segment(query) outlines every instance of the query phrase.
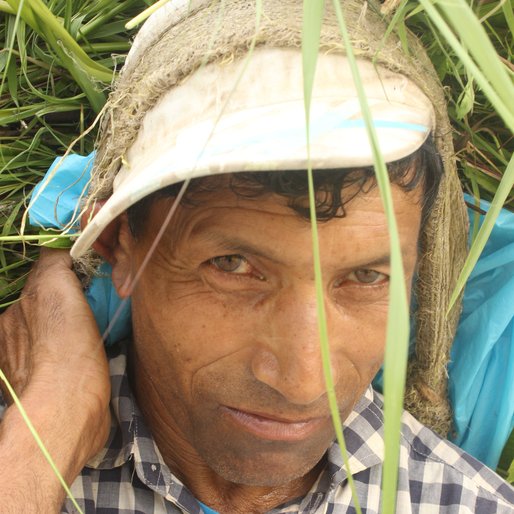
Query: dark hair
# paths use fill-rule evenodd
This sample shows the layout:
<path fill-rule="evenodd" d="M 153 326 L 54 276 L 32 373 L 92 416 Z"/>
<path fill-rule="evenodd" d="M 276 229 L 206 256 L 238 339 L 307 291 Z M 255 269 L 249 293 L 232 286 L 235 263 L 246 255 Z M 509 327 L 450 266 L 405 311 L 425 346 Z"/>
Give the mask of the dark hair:
<path fill-rule="evenodd" d="M 180 205 L 196 206 L 195 197 L 198 193 L 219 190 L 221 184 L 227 184 L 234 193 L 244 198 L 254 198 L 267 194 L 277 194 L 288 199 L 288 205 L 302 217 L 309 219 L 307 174 L 305 170 L 279 170 L 281 171 L 244 172 L 196 178 L 191 181 Z M 374 167 L 363 168 L 352 168 L 315 170 L 313 174 L 314 186 L 316 193 L 316 212 L 318 221 L 327 221 L 335 217 L 344 217 L 346 203 L 360 193 L 369 191 L 376 186 Z M 443 173 L 443 163 L 430 136 L 423 145 L 413 154 L 400 160 L 388 164 L 387 168 L 391 183 L 398 185 L 405 191 L 413 191 L 421 182 L 423 186 L 422 209 L 422 227 L 424 226 L 435 199 Z M 162 189 L 144 198 L 128 209 L 128 219 L 130 228 L 134 237 L 141 233 L 149 207 L 156 198 L 177 196 L 183 183 L 181 182 Z"/>

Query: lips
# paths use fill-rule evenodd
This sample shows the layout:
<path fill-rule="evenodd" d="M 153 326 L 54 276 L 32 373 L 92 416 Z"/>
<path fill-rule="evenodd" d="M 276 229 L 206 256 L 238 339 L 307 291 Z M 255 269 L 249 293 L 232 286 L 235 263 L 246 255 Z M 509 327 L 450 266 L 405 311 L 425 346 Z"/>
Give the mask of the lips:
<path fill-rule="evenodd" d="M 296 442 L 304 440 L 322 428 L 330 419 L 326 417 L 320 417 L 300 419 L 296 420 L 283 418 L 268 414 L 254 413 L 225 406 L 221 406 L 221 410 L 223 415 L 240 428 L 259 438 L 274 441 Z"/>

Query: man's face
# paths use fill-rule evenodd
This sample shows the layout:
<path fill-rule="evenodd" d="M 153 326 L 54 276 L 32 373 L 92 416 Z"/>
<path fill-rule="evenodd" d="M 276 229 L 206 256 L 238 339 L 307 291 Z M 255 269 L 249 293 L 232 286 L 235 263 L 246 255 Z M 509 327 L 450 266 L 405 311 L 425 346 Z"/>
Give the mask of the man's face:
<path fill-rule="evenodd" d="M 310 224 L 286 206 L 286 200 L 274 194 L 245 200 L 227 189 L 202 194 L 196 207 L 179 207 L 132 294 L 134 337 L 134 367 L 136 379 L 159 398 L 153 407 L 178 447 L 203 461 L 225 480 L 249 485 L 278 486 L 308 473 L 321 459 L 334 438 L 325 389 L 320 350 Z M 325 304 L 333 374 L 342 419 L 346 418 L 382 364 L 388 311 L 389 245 L 388 227 L 376 187 L 370 193 L 361 193 L 346 206 L 347 216 L 318 224 Z M 420 218 L 419 191 L 408 193 L 393 185 L 393 193 L 408 289 L 415 269 Z M 126 235 L 117 266 L 122 279 L 129 279 L 138 271 L 174 199 L 163 198 L 152 204 L 142 235 L 135 240 Z"/>

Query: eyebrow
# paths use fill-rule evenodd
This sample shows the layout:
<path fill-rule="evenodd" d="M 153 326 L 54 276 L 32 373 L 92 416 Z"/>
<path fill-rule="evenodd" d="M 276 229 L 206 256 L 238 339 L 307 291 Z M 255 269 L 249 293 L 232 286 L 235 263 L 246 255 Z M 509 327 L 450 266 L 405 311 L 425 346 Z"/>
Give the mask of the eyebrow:
<path fill-rule="evenodd" d="M 391 256 L 390 253 L 387 253 L 373 259 L 374 260 L 364 262 L 352 267 L 356 268 L 360 267 L 364 267 L 369 268 L 367 267 L 383 266 L 390 265 Z"/>
<path fill-rule="evenodd" d="M 258 257 L 265 258 L 274 262 L 279 262 L 278 256 L 275 255 L 272 248 L 268 248 L 264 251 L 247 242 L 237 238 L 229 237 L 217 232 L 209 232 L 209 233 L 201 236 L 201 240 L 208 243 L 212 243 L 218 245 L 227 251 L 230 251 L 235 253 L 250 254 Z"/>

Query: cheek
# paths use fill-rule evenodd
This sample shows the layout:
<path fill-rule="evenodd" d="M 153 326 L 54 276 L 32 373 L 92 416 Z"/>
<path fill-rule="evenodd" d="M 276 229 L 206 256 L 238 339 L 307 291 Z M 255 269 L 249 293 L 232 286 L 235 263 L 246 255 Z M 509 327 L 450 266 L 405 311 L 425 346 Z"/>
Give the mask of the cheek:
<path fill-rule="evenodd" d="M 340 366 L 345 367 L 354 377 L 358 375 L 362 383 L 369 383 L 373 378 L 383 363 L 386 341 L 389 305 L 387 296 L 377 302 L 366 305 L 350 305 L 338 310 L 336 315 L 340 316 L 339 329 L 332 334 L 331 341 L 336 341 L 335 346 L 338 350 L 338 362 L 346 363 Z M 408 300 L 410 303 L 411 291 L 411 286 L 414 270 L 414 265 L 410 265 L 405 278 Z"/>
<path fill-rule="evenodd" d="M 387 326 L 388 307 L 387 302 L 359 308 L 354 308 L 344 313 L 339 312 L 336 314 L 340 317 L 338 329 L 332 331 L 331 342 L 331 347 L 334 354 L 333 360 L 339 368 L 339 376 L 342 387 L 365 389 L 383 363 Z"/>
<path fill-rule="evenodd" d="M 164 367 L 166 375 L 173 376 L 175 382 L 179 377 L 182 390 L 189 390 L 195 374 L 204 369 L 226 364 L 227 368 L 232 367 L 232 363 L 251 343 L 249 334 L 256 333 L 259 321 L 248 302 L 240 298 L 227 298 L 223 295 L 207 290 L 200 280 L 167 281 L 150 275 L 142 280 L 135 291 L 132 298 L 134 334 L 139 344 L 144 343 L 148 348 L 148 357 L 152 356 L 153 366 L 161 374 Z M 168 366 L 162 366 L 164 360 Z"/>

